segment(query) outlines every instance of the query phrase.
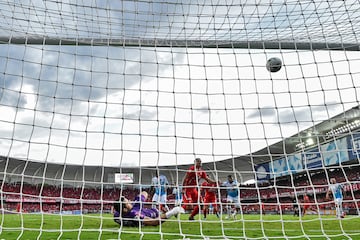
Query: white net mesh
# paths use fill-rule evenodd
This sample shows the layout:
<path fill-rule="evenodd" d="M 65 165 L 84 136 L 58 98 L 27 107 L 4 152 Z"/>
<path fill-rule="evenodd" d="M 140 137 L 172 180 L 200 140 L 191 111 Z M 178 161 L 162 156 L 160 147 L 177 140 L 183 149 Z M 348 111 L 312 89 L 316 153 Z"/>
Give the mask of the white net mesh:
<path fill-rule="evenodd" d="M 359 63 L 360 2 L 356 1 L 142 1 L 48 1 L 0 1 L 0 119 L 1 239 L 54 239 L 168 238 L 261 239 L 343 239 L 360 238 L 358 225 L 360 191 L 359 158 Z M 122 195 L 132 201 L 142 190 L 149 193 L 148 202 L 141 209 L 169 207 L 173 209 L 161 225 L 156 219 L 144 220 L 131 227 L 125 225 L 134 223 L 130 217 L 114 217 L 114 205 Z M 207 178 L 199 173 L 194 184 L 184 179 L 196 158 L 201 158 L 203 168 L 209 178 L 222 184 L 200 187 Z M 269 72 L 264 65 L 272 57 L 280 58 L 283 67 L 277 72 Z M 162 181 L 152 179 L 162 174 L 168 179 L 166 203 L 162 203 Z M 336 194 L 332 178 L 342 185 L 342 198 Z M 177 205 L 182 205 L 186 211 L 175 218 Z M 152 204 L 152 197 L 158 193 L 160 197 Z M 179 203 L 177 196 L 182 196 L 185 203 Z M 216 195 L 205 196 L 206 190 Z M 195 190 L 203 195 L 197 198 Z"/>

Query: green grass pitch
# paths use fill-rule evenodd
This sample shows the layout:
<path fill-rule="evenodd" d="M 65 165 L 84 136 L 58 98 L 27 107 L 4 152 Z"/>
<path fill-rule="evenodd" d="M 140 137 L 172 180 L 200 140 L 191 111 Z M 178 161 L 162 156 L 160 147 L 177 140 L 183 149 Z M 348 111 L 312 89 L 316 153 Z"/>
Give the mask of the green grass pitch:
<path fill-rule="evenodd" d="M 131 227 L 121 228 L 118 224 L 114 223 L 110 214 L 65 215 L 31 214 L 6 214 L 1 216 L 1 230 L 0 239 L 84 239 L 88 240 L 95 239 L 360 239 L 360 220 L 359 216 L 348 216 L 341 220 L 337 220 L 332 216 L 323 216 L 311 215 L 300 218 L 289 215 L 244 215 L 242 219 L 239 215 L 237 220 L 225 220 L 221 221 L 213 215 L 208 216 L 207 221 L 199 221 L 200 216 L 194 221 L 187 221 L 188 215 L 182 214 L 180 222 L 175 218 L 162 224 L 161 226 L 153 227 L 129 228 Z"/>

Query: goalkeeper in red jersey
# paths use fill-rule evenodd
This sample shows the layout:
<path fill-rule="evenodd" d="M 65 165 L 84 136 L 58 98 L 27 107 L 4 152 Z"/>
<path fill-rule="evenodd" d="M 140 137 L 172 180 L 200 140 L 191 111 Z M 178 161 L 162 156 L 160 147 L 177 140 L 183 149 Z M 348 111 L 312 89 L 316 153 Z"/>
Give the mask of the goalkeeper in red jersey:
<path fill-rule="evenodd" d="M 209 208 L 211 204 L 213 208 L 213 213 L 219 218 L 218 208 L 217 201 L 217 197 L 219 189 L 219 184 L 215 182 L 216 183 L 209 183 L 205 181 L 201 185 L 201 191 L 204 195 L 203 200 L 203 211 L 204 219 L 205 221 L 208 213 L 209 213 Z"/>
<path fill-rule="evenodd" d="M 201 166 L 201 160 L 200 158 L 196 158 L 193 166 L 190 167 L 187 172 L 183 180 L 183 207 L 186 211 L 186 207 L 193 206 L 193 209 L 190 215 L 189 220 L 194 220 L 194 216 L 198 214 L 199 212 L 199 206 L 201 203 L 201 199 L 198 190 L 200 184 L 199 183 L 201 179 L 204 179 L 206 182 L 211 183 L 216 183 L 212 180 L 211 180 Z"/>

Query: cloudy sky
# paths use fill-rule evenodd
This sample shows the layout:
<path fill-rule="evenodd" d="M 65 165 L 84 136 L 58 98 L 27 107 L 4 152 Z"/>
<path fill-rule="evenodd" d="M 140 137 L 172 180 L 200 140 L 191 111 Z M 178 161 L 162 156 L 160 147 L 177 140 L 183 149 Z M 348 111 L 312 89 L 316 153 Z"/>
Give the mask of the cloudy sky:
<path fill-rule="evenodd" d="M 359 69 L 360 59 L 357 52 L 336 51 L 223 49 L 218 48 L 86 46 L 37 45 L 26 44 L 22 45 L 2 44 L 0 50 L 0 154 L 32 160 L 72 164 L 123 166 L 183 164 L 191 163 L 195 157 L 201 157 L 205 161 L 221 160 L 253 152 L 358 105 Z M 199 39 L 241 40 L 253 37 L 267 41 L 270 37 L 259 34 L 259 26 L 268 26 L 263 32 L 274 33 L 274 26 L 282 30 L 276 37 L 289 41 L 290 27 L 303 28 L 310 18 L 300 19 L 284 14 L 285 10 L 297 13 L 306 6 L 306 14 L 314 16 L 314 8 L 328 16 L 328 6 L 302 1 L 304 6 L 296 5 L 287 10 L 280 2 L 271 9 L 264 4 L 258 6 L 237 5 L 227 9 L 222 5 L 214 10 L 214 6 L 204 4 L 194 5 L 185 0 L 183 5 L 167 3 L 125 2 L 121 4 L 105 1 L 94 10 L 92 3 L 86 6 L 64 1 L 62 4 L 50 1 L 27 1 L 32 10 L 14 2 L 0 1 L 2 16 L 12 16 L 1 21 L 2 36 L 56 37 L 64 39 L 76 36 L 80 38 L 138 38 L 142 36 L 170 39 L 187 36 L 190 40 Z M 315 24 L 309 25 L 308 31 L 297 35 L 296 40 L 311 36 L 316 39 L 345 40 L 351 41 L 356 33 L 344 31 L 344 35 L 328 34 L 328 30 L 341 32 L 342 24 L 334 25 L 324 24 L 324 32 L 315 31 Z M 265 68 L 266 59 L 275 56 L 281 58 L 285 66 L 278 72 L 271 74 Z M 339 11 L 347 7 L 333 3 L 333 7 Z M 218 14 L 216 18 L 208 14 L 214 11 Z M 343 23 L 344 14 L 336 19 Z M 189 18 L 184 18 L 181 13 L 186 13 Z M 236 11 L 243 13 L 240 18 Z"/>

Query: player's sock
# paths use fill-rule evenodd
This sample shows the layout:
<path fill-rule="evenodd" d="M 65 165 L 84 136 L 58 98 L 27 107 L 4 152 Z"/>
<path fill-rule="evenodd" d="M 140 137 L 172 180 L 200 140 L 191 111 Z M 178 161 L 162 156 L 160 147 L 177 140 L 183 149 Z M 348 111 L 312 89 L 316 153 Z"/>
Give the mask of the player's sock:
<path fill-rule="evenodd" d="M 185 213 L 184 209 L 181 207 L 174 207 L 174 208 L 165 213 L 166 218 L 169 218 L 176 215 L 180 213 Z"/>
<path fill-rule="evenodd" d="M 339 218 L 340 218 L 340 209 L 338 205 L 336 205 L 335 209 L 336 207 L 336 217 Z"/>
<path fill-rule="evenodd" d="M 195 207 L 191 213 L 190 218 L 192 217 L 192 218 L 199 213 L 199 208 L 200 207 L 196 206 Z"/>
<path fill-rule="evenodd" d="M 203 211 L 204 219 L 206 219 L 207 215 L 207 210 L 205 210 Z"/>
<path fill-rule="evenodd" d="M 237 210 L 233 210 L 235 211 L 231 214 L 232 218 L 236 219 L 235 218 L 237 213 Z"/>
<path fill-rule="evenodd" d="M 231 207 L 229 206 L 227 206 L 227 213 L 229 219 L 231 215 Z"/>

